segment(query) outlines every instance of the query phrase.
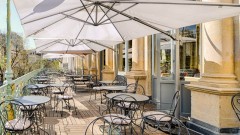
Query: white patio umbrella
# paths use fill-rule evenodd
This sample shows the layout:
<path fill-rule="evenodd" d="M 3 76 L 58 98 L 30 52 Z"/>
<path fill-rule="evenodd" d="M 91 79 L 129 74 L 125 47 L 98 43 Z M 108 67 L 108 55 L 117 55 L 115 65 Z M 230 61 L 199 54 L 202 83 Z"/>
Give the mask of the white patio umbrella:
<path fill-rule="evenodd" d="M 168 33 L 165 31 L 191 25 L 215 20 L 233 16 L 240 14 L 240 6 L 236 4 L 230 4 L 214 3 L 185 0 L 14 0 L 15 5 L 20 17 L 21 22 L 27 36 L 31 36 L 39 38 L 82 39 L 106 40 L 119 41 L 126 41 L 143 36 L 161 32 L 174 38 Z"/>
<path fill-rule="evenodd" d="M 78 55 L 68 54 L 62 54 L 52 53 L 48 53 L 43 55 L 43 59 L 48 59 L 61 58 L 70 58 L 75 57 Z"/>
<path fill-rule="evenodd" d="M 36 52 L 39 53 L 54 53 L 73 54 L 86 54 L 93 53 L 101 51 L 105 49 L 112 49 L 112 46 L 117 44 L 121 42 L 107 41 L 97 41 L 87 40 L 83 40 L 75 39 L 77 40 L 71 39 L 73 40 L 63 39 L 35 39 L 36 48 Z"/>

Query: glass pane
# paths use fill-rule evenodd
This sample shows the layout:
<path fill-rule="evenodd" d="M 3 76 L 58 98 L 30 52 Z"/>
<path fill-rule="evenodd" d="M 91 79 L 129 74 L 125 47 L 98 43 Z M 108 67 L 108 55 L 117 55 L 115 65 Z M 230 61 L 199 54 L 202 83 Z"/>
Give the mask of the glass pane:
<path fill-rule="evenodd" d="M 160 61 L 161 77 L 163 79 L 171 79 L 168 77 L 171 77 L 171 58 L 172 60 L 171 55 L 171 44 L 168 43 L 166 44 L 161 45 L 160 50 Z"/>
<path fill-rule="evenodd" d="M 199 43 L 197 39 L 199 39 L 196 37 L 199 37 L 199 26 L 197 25 L 194 25 L 186 27 L 180 29 L 180 34 L 182 38 L 182 43 L 180 46 L 180 75 L 183 80 L 185 76 L 192 77 L 199 77 L 199 66 L 200 68 L 199 61 Z"/>

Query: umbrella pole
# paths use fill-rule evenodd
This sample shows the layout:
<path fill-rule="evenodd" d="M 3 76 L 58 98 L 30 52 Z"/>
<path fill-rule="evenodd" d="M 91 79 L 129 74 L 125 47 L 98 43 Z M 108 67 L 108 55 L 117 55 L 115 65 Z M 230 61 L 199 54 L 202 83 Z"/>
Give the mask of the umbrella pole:
<path fill-rule="evenodd" d="M 180 64 L 179 45 L 180 41 L 179 40 L 179 29 L 178 29 L 174 31 L 176 35 L 176 39 L 177 39 L 175 42 L 176 46 L 175 44 L 175 79 L 174 77 L 175 81 L 175 91 L 180 91 L 180 94 L 181 92 L 180 86 L 181 88 L 180 84 L 181 86 L 180 79 Z M 178 103 L 180 105 L 177 105 L 175 116 L 175 117 L 180 118 L 180 112 L 181 98 L 181 94 L 179 96 L 180 96 L 179 99 L 180 99 Z"/>

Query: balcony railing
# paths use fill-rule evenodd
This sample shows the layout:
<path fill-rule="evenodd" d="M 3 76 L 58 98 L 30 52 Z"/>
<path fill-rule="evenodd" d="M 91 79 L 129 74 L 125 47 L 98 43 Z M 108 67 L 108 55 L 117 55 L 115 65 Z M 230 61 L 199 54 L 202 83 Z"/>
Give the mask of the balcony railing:
<path fill-rule="evenodd" d="M 36 70 L 35 70 L 24 75 L 14 80 L 12 80 L 11 85 L 10 84 L 12 91 L 13 89 L 12 93 L 12 97 L 17 97 L 20 93 L 23 87 L 27 84 L 29 79 L 34 76 L 38 74 L 42 69 L 38 69 Z M 9 85 L 5 84 L 1 86 L 0 89 L 0 95 L 1 101 L 6 95 L 6 91 L 8 86 Z"/>
<path fill-rule="evenodd" d="M 38 69 L 36 70 L 35 70 L 24 75 L 16 79 L 11 82 L 10 86 L 12 90 L 12 95 L 9 96 L 13 98 L 20 96 L 21 96 L 21 91 L 23 87 L 27 84 L 30 78 L 37 75 L 42 69 Z M 8 84 L 5 84 L 0 87 L 0 102 L 2 102 L 7 95 L 6 96 Z M 3 132 L 3 128 L 1 123 L 0 125 L 0 134 L 4 133 Z"/>

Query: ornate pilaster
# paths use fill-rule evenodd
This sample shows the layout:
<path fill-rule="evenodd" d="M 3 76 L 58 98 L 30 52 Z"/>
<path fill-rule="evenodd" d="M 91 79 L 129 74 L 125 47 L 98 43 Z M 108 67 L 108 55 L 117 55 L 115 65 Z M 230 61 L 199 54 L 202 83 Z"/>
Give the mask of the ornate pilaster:
<path fill-rule="evenodd" d="M 234 37 L 233 18 L 228 18 L 220 21 L 215 21 L 207 23 L 202 24 L 201 29 L 202 41 L 202 55 L 203 63 L 202 76 L 199 82 L 193 83 L 185 86 L 191 91 L 191 117 L 196 121 L 202 121 L 197 123 L 191 122 L 196 125 L 206 128 L 209 132 L 213 132 L 210 127 L 213 127 L 220 130 L 214 132 L 221 132 L 222 129 L 229 129 L 229 133 L 231 130 L 231 128 L 235 128 L 240 126 L 239 122 L 231 106 L 231 98 L 233 94 L 240 92 L 239 84 L 234 73 L 235 72 L 234 65 Z M 210 126 L 206 126 L 207 124 L 212 125 Z M 227 2 L 233 2 L 229 0 Z"/>
<path fill-rule="evenodd" d="M 138 83 L 142 85 L 146 92 L 146 74 L 144 68 L 144 38 L 139 38 L 137 39 L 133 39 L 132 42 L 132 66 L 131 71 L 126 73 L 126 76 L 128 80 L 128 83 L 136 83 L 134 82 L 138 79 L 139 80 Z"/>

